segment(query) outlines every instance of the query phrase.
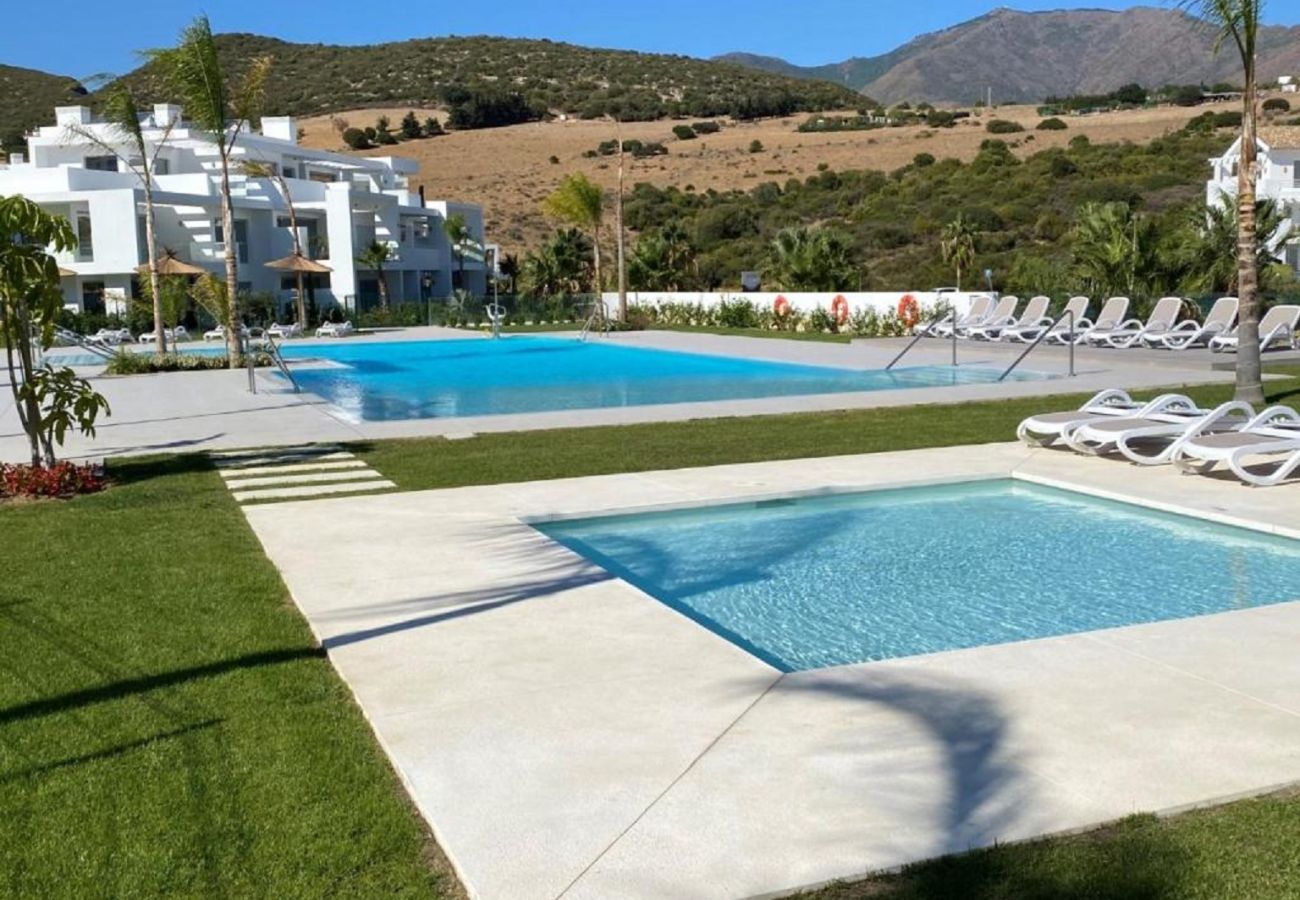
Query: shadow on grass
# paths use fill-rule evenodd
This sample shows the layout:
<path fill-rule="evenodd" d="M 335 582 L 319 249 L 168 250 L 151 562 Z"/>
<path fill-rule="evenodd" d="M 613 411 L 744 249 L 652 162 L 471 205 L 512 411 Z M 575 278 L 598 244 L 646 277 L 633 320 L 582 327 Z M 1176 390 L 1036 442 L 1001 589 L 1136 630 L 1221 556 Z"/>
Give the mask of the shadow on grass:
<path fill-rule="evenodd" d="M 324 650 L 315 646 L 253 653 L 225 660 L 161 673 L 116 681 L 99 686 L 32 701 L 0 710 L 0 726 L 13 722 L 71 711 L 95 704 L 134 696 L 196 680 L 218 676 L 241 670 L 296 661 L 311 658 L 324 658 Z"/>
<path fill-rule="evenodd" d="M 213 471 L 215 467 L 209 457 L 205 453 L 195 453 L 162 455 L 124 459 L 109 458 L 106 462 L 106 470 L 114 483 L 123 486 L 169 477 L 209 471 Z"/>
<path fill-rule="evenodd" d="M 32 776 L 47 774 L 58 770 L 113 759 L 156 743 L 181 737 L 221 724 L 222 719 L 209 719 L 169 731 L 156 734 L 91 753 L 83 754 L 33 766 L 0 776 L 0 783 L 6 782 L 19 781 Z"/>

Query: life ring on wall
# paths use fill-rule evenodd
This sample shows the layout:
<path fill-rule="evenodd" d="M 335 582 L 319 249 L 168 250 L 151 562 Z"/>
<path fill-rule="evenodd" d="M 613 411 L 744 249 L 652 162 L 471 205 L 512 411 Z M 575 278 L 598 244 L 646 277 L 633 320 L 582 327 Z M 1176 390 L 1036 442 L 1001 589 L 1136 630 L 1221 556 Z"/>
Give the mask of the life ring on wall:
<path fill-rule="evenodd" d="M 897 309 L 897 313 L 900 320 L 906 327 L 910 328 L 914 327 L 919 323 L 921 315 L 919 303 L 913 295 L 905 294 L 900 300 Z"/>
<path fill-rule="evenodd" d="M 847 299 L 842 295 L 836 295 L 831 304 L 831 312 L 838 326 L 842 326 L 846 324 L 850 316 L 850 309 Z"/>
<path fill-rule="evenodd" d="M 791 310 L 791 305 L 787 298 L 783 295 L 778 295 L 773 302 L 773 310 L 775 315 L 782 318 L 788 315 Z"/>

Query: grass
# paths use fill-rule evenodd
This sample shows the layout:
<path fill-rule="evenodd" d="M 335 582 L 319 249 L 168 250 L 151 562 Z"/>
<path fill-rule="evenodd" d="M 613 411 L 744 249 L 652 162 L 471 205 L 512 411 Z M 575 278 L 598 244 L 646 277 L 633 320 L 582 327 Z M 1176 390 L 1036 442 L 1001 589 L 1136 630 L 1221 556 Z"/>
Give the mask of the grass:
<path fill-rule="evenodd" d="M 942 405 L 795 414 L 484 435 L 453 441 L 437 438 L 418 438 L 358 444 L 351 449 L 403 489 L 426 489 L 773 460 L 808 458 L 1013 440 L 1017 423 L 1030 414 L 1052 408 L 1069 409 L 1088 399 L 1086 393 L 1054 396 Z M 1289 379 L 1267 384 L 1271 402 L 1293 402 L 1300 394 L 1300 367 L 1285 371 Z M 1188 393 L 1209 406 L 1231 398 L 1231 385 L 1189 388 Z"/>
<path fill-rule="evenodd" d="M 0 893 L 15 896 L 457 896 L 461 890 L 403 793 L 345 687 L 327 663 L 220 479 L 199 456 L 116 462 L 111 491 L 74 500 L 0 506 L 0 817 Z M 359 448 L 361 456 L 404 488 L 428 488 L 1005 440 L 1027 412 L 1079 403 L 1083 394 L 985 403 L 488 435 L 460 441 L 429 439 L 376 442 Z M 1286 794 L 1165 820 L 1142 816 L 1090 835 L 1002 847 L 918 865 L 903 873 L 825 889 L 816 900 L 871 898 L 1051 898 L 1113 900 L 1300 896 L 1300 861 L 1292 845 L 1300 827 L 1300 798 Z M 1268 386 L 1274 403 L 1300 397 L 1300 367 Z M 1229 386 L 1191 390 L 1206 405 L 1228 398 Z"/>
<path fill-rule="evenodd" d="M 1295 852 L 1296 835 L 1300 833 L 1300 796 L 1291 791 L 1164 819 L 1148 815 L 1135 816 L 1107 828 L 1080 835 L 1003 846 L 914 865 L 899 873 L 831 887 L 803 895 L 804 900 L 1080 900 L 1252 900 L 1300 896 L 1300 855 Z"/>
<path fill-rule="evenodd" d="M 286 589 L 215 472 L 197 457 L 113 464 L 114 488 L 71 501 L 0 506 L 0 771 L 0 892 L 8 896 L 434 896 L 459 890 L 379 750 L 362 716 L 287 597 Z"/>

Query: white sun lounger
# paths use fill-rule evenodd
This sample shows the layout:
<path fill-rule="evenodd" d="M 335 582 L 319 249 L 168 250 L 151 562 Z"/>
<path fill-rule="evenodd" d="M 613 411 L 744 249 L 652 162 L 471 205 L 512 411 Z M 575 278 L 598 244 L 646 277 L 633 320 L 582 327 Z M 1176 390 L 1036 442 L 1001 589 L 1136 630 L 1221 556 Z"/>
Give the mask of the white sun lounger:
<path fill-rule="evenodd" d="M 1215 303 L 1203 323 L 1199 323 L 1189 320 L 1180 323 L 1168 332 L 1143 336 L 1142 342 L 1151 347 L 1178 350 L 1186 349 L 1202 344 L 1207 344 L 1215 337 L 1228 333 L 1234 327 L 1239 307 L 1239 300 L 1235 297 L 1220 297 Z"/>
<path fill-rule="evenodd" d="M 1030 445 L 1047 446 L 1062 436 L 1064 432 L 1087 422 L 1115 418 L 1153 415 L 1164 412 L 1197 410 L 1196 404 L 1189 398 L 1178 394 L 1163 394 L 1145 403 L 1136 402 L 1123 390 L 1111 389 L 1100 392 L 1075 410 L 1037 414 L 1022 421 L 1017 429 L 1017 438 Z"/>
<path fill-rule="evenodd" d="M 1198 435 L 1236 431 L 1251 423 L 1255 412 L 1249 404 L 1239 401 L 1229 401 L 1199 415 L 1189 412 L 1170 412 L 1144 416 L 1123 417 L 1102 421 L 1085 422 L 1063 435 L 1065 443 L 1078 452 L 1095 455 L 1116 451 L 1132 462 L 1144 465 L 1157 465 L 1169 462 L 1183 443 Z"/>
<path fill-rule="evenodd" d="M 988 319 L 993 303 L 992 298 L 986 295 L 979 295 L 973 298 L 969 311 L 964 316 L 956 315 L 950 316 L 932 327 L 931 334 L 948 337 L 952 335 L 954 329 L 960 330 L 982 323 Z"/>
<path fill-rule="evenodd" d="M 341 323 L 333 323 L 327 322 L 318 327 L 315 332 L 315 337 L 344 337 L 352 333 L 354 329 L 350 321 L 345 321 Z"/>
<path fill-rule="evenodd" d="M 1099 337 L 1112 332 L 1119 328 L 1127 312 L 1131 301 L 1126 297 L 1111 297 L 1106 301 L 1096 319 L 1091 322 L 1082 330 L 1076 328 L 1074 344 L 1084 344 L 1089 337 L 1095 335 Z M 1051 342 L 1066 345 L 1069 340 L 1067 332 L 1062 331 L 1051 334 L 1048 339 Z"/>
<path fill-rule="evenodd" d="M 1225 464 L 1242 481 L 1253 486 L 1274 486 L 1300 470 L 1300 413 L 1287 406 L 1274 406 L 1265 410 L 1240 429 L 1231 432 L 1195 435 L 1182 442 L 1172 456 L 1172 464 L 1185 474 L 1207 473 L 1220 463 Z M 1262 463 L 1269 468 L 1262 472 L 1253 472 L 1248 467 L 1249 460 L 1254 460 L 1257 467 Z"/>
<path fill-rule="evenodd" d="M 1273 307 L 1264 315 L 1259 324 L 1260 350 L 1264 351 L 1276 344 L 1281 345 L 1289 349 L 1294 349 L 1296 341 L 1296 329 L 1300 319 L 1300 305 L 1279 305 Z M 1208 345 L 1213 352 L 1235 352 L 1239 342 L 1238 334 L 1240 326 L 1211 340 Z"/>
<path fill-rule="evenodd" d="M 1053 325 L 1054 318 L 1044 314 L 1038 322 L 1015 326 L 1004 330 L 998 338 L 1004 341 L 1015 341 L 1030 343 L 1038 339 L 1045 329 L 1050 329 L 1044 340 L 1052 340 L 1059 334 L 1065 343 L 1071 330 L 1076 334 L 1092 326 L 1092 322 L 1085 317 L 1091 300 L 1083 296 L 1070 297 L 1062 311 L 1062 317 L 1067 312 L 1073 313 L 1073 323 L 1066 317 Z M 1021 321 L 1028 320 L 1034 300 L 1030 300 L 1031 308 L 1027 310 Z"/>
<path fill-rule="evenodd" d="M 1041 328 L 1051 324 L 1051 319 L 1046 315 L 1051 298 L 1039 295 L 1030 299 L 1021 315 L 1016 320 L 1006 323 L 981 326 L 971 331 L 971 337 L 986 337 L 991 340 L 1000 341 L 1008 339 L 1008 333 L 1018 329 L 1025 329 L 1037 326 Z"/>
<path fill-rule="evenodd" d="M 288 339 L 302 336 L 303 332 L 303 326 L 298 321 L 287 325 L 273 324 L 267 329 L 266 334 L 272 337 L 280 339 Z"/>
<path fill-rule="evenodd" d="M 990 339 L 1002 329 L 1016 322 L 1015 312 L 1020 300 L 1016 295 L 1007 295 L 1000 298 L 992 311 L 983 321 L 967 326 L 959 326 L 958 331 L 959 337 Z"/>
<path fill-rule="evenodd" d="M 1090 334 L 1087 338 L 1088 343 L 1099 345 L 1104 344 L 1113 348 L 1121 349 L 1131 347 L 1150 337 L 1166 334 L 1173 330 L 1183 303 L 1181 297 L 1162 297 L 1154 306 L 1145 323 L 1135 318 L 1122 323 L 1117 327 L 1104 333 Z"/>

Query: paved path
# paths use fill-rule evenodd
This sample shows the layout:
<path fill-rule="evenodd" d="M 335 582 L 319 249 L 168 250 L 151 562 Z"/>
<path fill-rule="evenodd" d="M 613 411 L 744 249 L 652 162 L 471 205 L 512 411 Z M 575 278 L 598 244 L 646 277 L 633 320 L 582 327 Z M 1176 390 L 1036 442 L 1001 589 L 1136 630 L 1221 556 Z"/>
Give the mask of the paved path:
<path fill-rule="evenodd" d="M 964 849 L 1093 825 L 1138 811 L 1174 810 L 1300 780 L 1300 602 L 1053 638 L 785 675 L 545 537 L 525 523 L 547 518 L 981 478 L 1017 477 L 1300 537 L 1299 486 L 1252 490 L 1229 482 L 1009 444 L 810 460 L 799 460 L 246 507 L 244 512 L 473 895 L 484 898 L 732 898 L 806 886 Z"/>

